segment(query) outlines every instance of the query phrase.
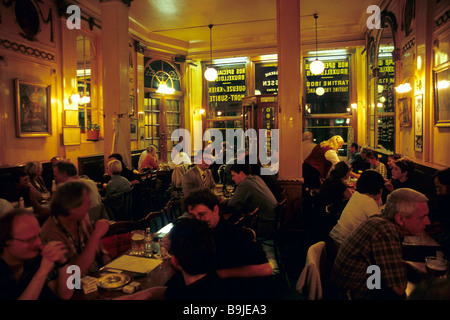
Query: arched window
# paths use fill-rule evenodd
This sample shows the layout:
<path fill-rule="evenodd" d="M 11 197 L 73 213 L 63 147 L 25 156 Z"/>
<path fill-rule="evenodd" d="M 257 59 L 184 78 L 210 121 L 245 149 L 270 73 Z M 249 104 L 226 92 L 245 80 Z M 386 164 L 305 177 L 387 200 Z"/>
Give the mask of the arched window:
<path fill-rule="evenodd" d="M 160 160 L 164 162 L 171 160 L 171 152 L 173 147 L 178 141 L 171 141 L 172 132 L 177 129 L 184 127 L 183 122 L 183 114 L 181 84 L 181 78 L 178 65 L 162 60 L 153 60 L 148 58 L 144 58 L 144 88 L 145 92 L 144 99 L 144 132 L 145 142 L 143 148 L 151 144 L 156 146 Z"/>

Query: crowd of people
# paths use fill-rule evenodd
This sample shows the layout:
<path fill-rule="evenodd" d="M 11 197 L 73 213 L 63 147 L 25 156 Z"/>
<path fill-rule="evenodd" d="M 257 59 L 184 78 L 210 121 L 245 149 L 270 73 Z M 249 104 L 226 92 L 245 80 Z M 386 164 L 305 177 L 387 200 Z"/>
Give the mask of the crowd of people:
<path fill-rule="evenodd" d="M 344 142 L 341 136 L 336 136 L 317 144 L 312 141 L 312 134 L 306 133 L 303 138 L 305 148 L 303 156 L 304 194 L 316 198 L 316 205 L 310 213 L 327 218 L 324 229 L 328 261 L 331 261 L 330 278 L 334 286 L 336 299 L 405 299 L 407 271 L 402 259 L 402 239 L 409 235 L 417 235 L 426 230 L 441 245 L 445 255 L 450 258 L 450 218 L 448 212 L 450 201 L 450 169 L 438 171 L 431 177 L 416 169 L 411 161 L 395 154 L 390 156 L 386 166 L 374 151 L 367 148 L 360 150 L 356 143 L 350 144 L 348 161 L 341 161 L 337 155 Z M 164 286 L 152 288 L 123 296 L 119 299 L 209 299 L 248 298 L 275 299 L 273 269 L 258 238 L 273 235 L 277 208 L 283 198 L 283 190 L 275 176 L 261 175 L 261 164 L 249 164 L 249 156 L 244 152 L 234 154 L 235 163 L 227 163 L 211 171 L 215 156 L 206 149 L 195 154 L 193 164 L 180 152 L 180 162 L 171 167 L 177 175 L 182 216 L 177 217 L 169 236 L 170 240 L 171 263 L 178 273 Z M 9 199 L 0 199 L 0 299 L 70 299 L 74 293 L 65 286 L 68 265 L 78 265 L 83 276 L 96 272 L 111 259 L 102 246 L 101 239 L 107 234 L 111 220 L 103 205 L 105 199 L 128 192 L 143 181 L 137 171 L 154 170 L 160 166 L 155 149 L 153 145 L 142 154 L 138 170 L 128 169 L 120 154 L 110 154 L 105 167 L 105 179 L 99 184 L 84 176 L 80 176 L 74 164 L 58 157 L 53 158 L 51 178 L 57 187 L 45 183 L 40 162 L 31 162 L 13 174 L 14 187 L 10 191 Z M 367 291 L 366 270 L 371 264 L 381 267 L 383 291 Z M 234 191 L 226 197 L 218 192 L 217 181 L 224 182 L 225 175 L 217 175 L 218 168 L 222 168 L 234 185 Z M 239 219 L 250 212 L 257 212 L 256 221 L 251 227 L 238 225 Z M 230 151 L 225 144 L 219 155 Z M 51 192 L 51 200 L 46 199 Z"/>
<path fill-rule="evenodd" d="M 413 162 L 397 154 L 389 155 L 386 166 L 375 151 L 368 148 L 360 150 L 358 144 L 352 143 L 349 148 L 349 161 L 338 161 L 335 156 L 342 145 L 342 138 L 334 136 L 329 140 L 314 146 L 304 160 L 303 166 L 305 179 L 304 196 L 313 200 L 305 203 L 311 206 L 309 213 L 318 217 L 314 221 L 319 221 L 322 238 L 326 243 L 327 261 L 335 299 L 404 299 L 407 280 L 407 268 L 402 257 L 402 239 L 406 236 L 417 236 L 425 231 L 437 241 L 444 256 L 450 257 L 450 217 L 448 209 L 450 198 L 450 168 L 438 171 L 432 176 L 417 169 Z M 381 268 L 383 290 L 369 290 L 366 283 L 367 268 L 374 264 Z M 352 186 L 356 179 L 356 187 Z M 310 133 L 307 137 L 311 139 Z"/>

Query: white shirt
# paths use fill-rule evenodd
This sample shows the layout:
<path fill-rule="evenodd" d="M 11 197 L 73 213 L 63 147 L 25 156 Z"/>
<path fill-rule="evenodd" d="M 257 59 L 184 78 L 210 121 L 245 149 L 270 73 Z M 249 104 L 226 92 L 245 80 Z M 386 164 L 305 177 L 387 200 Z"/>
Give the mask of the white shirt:
<path fill-rule="evenodd" d="M 331 231 L 329 235 L 337 242 L 341 244 L 359 225 L 373 215 L 377 215 L 381 214 L 381 210 L 379 206 L 375 200 L 367 195 L 355 191 L 355 193 L 351 197 L 343 211 L 340 218 L 335 226 Z"/>
<path fill-rule="evenodd" d="M 146 157 L 147 155 L 147 150 L 144 150 L 141 154 L 139 158 L 138 164 L 138 168 L 140 168 L 142 163 Z"/>

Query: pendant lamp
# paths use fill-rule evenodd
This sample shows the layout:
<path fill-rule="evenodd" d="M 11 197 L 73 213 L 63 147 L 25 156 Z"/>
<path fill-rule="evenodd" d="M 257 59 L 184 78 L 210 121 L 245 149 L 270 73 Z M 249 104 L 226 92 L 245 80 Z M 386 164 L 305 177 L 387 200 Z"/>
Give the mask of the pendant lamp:
<path fill-rule="evenodd" d="M 316 14 L 314 14 L 315 22 L 316 41 L 316 57 L 315 61 L 312 62 L 310 66 L 310 70 L 313 74 L 317 75 L 321 74 L 324 70 L 324 66 L 323 62 L 318 59 L 318 55 L 317 36 L 317 23 L 318 15 Z"/>
<path fill-rule="evenodd" d="M 204 73 L 206 80 L 210 81 L 214 81 L 217 79 L 218 75 L 218 74 L 216 69 L 212 67 L 208 67 Z M 213 25 L 211 23 L 208 27 L 210 28 L 210 61 L 212 64 L 212 29 Z"/>

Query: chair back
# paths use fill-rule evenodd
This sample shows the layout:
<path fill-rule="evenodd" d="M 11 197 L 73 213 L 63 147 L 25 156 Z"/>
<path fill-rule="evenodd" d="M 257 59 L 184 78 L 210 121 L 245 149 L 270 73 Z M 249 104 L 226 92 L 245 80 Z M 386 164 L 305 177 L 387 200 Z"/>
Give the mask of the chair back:
<path fill-rule="evenodd" d="M 137 222 L 138 229 L 140 229 L 144 230 L 148 227 L 151 227 L 151 224 L 155 219 L 164 215 L 164 209 L 162 210 L 156 211 L 148 213 L 146 216 L 138 221 Z"/>
<path fill-rule="evenodd" d="M 309 300 L 320 300 L 324 298 L 324 293 L 328 280 L 326 254 L 326 246 L 324 241 L 319 241 L 308 248 L 305 265 L 296 284 L 296 290 Z"/>
<path fill-rule="evenodd" d="M 244 214 L 234 223 L 234 225 L 239 226 L 241 226 L 249 228 L 255 228 L 257 224 L 257 220 L 259 215 L 259 207 L 256 207 L 252 212 Z"/>
<path fill-rule="evenodd" d="M 133 187 L 129 190 L 121 193 L 115 194 L 107 198 L 102 201 L 109 216 L 111 220 L 120 221 L 128 221 L 132 220 L 132 211 Z"/>
<path fill-rule="evenodd" d="M 181 198 L 182 186 L 182 179 L 185 173 L 188 171 L 189 165 L 183 164 L 179 165 L 177 165 L 174 169 L 172 173 L 171 182 L 171 193 L 172 197 L 177 198 Z"/>

